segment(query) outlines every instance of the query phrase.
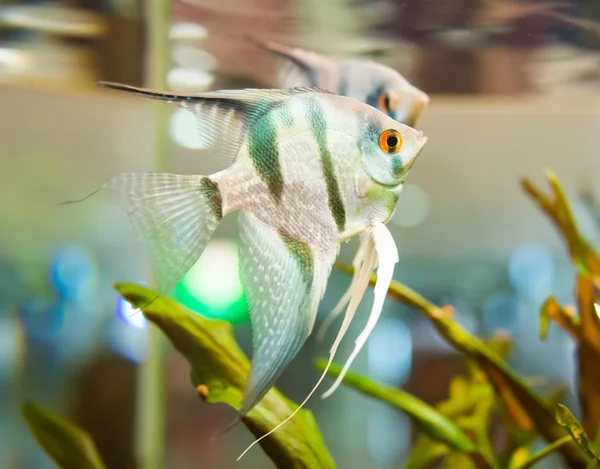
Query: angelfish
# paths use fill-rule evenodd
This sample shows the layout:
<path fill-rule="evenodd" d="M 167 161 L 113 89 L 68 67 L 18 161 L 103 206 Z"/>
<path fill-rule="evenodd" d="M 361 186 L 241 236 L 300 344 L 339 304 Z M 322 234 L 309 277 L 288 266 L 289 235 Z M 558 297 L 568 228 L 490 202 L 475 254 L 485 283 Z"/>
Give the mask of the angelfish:
<path fill-rule="evenodd" d="M 318 87 L 368 104 L 378 109 L 399 122 L 415 128 L 422 111 L 429 105 L 430 98 L 426 93 L 413 85 L 396 70 L 374 61 L 356 58 L 328 56 L 299 48 L 288 47 L 272 42 L 262 41 L 247 35 L 246 40 L 275 56 L 277 60 L 276 70 L 279 88 L 306 87 Z"/>
<path fill-rule="evenodd" d="M 100 188 L 114 192 L 126 208 L 133 227 L 147 247 L 161 294 L 168 293 L 199 258 L 222 218 L 231 212 L 239 211 L 240 249 L 240 276 L 250 312 L 253 350 L 252 364 L 237 421 L 262 399 L 298 352 L 312 331 L 318 308 L 341 243 L 356 235 L 361 235 L 360 265 L 343 325 L 330 351 L 330 363 L 368 285 L 370 276 L 377 265 L 378 278 L 371 315 L 344 370 L 348 368 L 376 323 L 398 258 L 395 243 L 385 224 L 391 216 L 408 173 L 428 140 L 423 134 L 356 100 L 313 88 L 262 90 L 254 89 L 185 94 L 145 89 L 115 83 L 99 82 L 101 86 L 164 101 L 190 111 L 196 118 L 201 137 L 212 144 L 212 154 L 229 156 L 231 163 L 227 168 L 210 176 L 157 173 L 123 173 L 112 178 Z M 308 400 L 325 376 L 325 371 L 301 407 Z M 294 413 L 272 431 L 287 422 Z"/>

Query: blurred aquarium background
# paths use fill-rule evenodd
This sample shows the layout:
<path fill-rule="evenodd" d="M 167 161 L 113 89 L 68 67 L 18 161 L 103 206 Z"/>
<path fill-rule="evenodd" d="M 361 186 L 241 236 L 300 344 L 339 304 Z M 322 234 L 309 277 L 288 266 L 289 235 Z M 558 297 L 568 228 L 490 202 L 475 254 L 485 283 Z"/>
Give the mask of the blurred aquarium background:
<path fill-rule="evenodd" d="M 330 54 L 370 57 L 396 69 L 432 97 L 419 125 L 430 141 L 411 173 L 390 226 L 401 252 L 394 276 L 434 302 L 455 306 L 460 324 L 482 338 L 504 330 L 516 340 L 509 362 L 521 374 L 538 379 L 537 388 L 550 390 L 564 383 L 570 390 L 565 402 L 573 404 L 574 361 L 571 338 L 554 326 L 546 342 L 538 341 L 539 307 L 551 292 L 563 303 L 573 303 L 574 272 L 558 234 L 518 186 L 522 175 L 541 182 L 543 168 L 553 167 L 567 191 L 584 235 L 600 246 L 600 142 L 600 26 L 599 0 L 569 0 L 559 4 L 520 0 L 175 0 L 170 4 L 167 87 L 178 91 L 275 86 L 274 59 L 243 40 L 244 34 Z M 147 72 L 149 2 L 141 0 L 0 1 L 0 469 L 41 469 L 55 467 L 28 433 L 19 411 L 20 401 L 29 398 L 74 420 L 92 434 L 109 469 L 127 468 L 132 458 L 141 367 L 148 350 L 148 324 L 112 289 L 115 281 L 151 282 L 143 253 L 122 210 L 102 195 L 77 205 L 57 206 L 61 202 L 86 195 L 119 171 L 154 171 L 155 126 L 149 101 L 97 88 L 96 79 L 142 86 Z M 352 370 L 407 390 L 432 403 L 445 398 L 450 377 L 465 369 L 465 361 L 439 338 L 430 324 L 404 306 L 388 300 L 382 318 Z M 212 443 L 210 437 L 234 416 L 230 407 L 201 404 L 189 382 L 189 365 L 169 348 L 165 381 L 165 469 L 267 468 L 273 464 L 258 448 L 236 463 L 233 457 L 254 439 L 243 425 Z M 408 417 L 342 386 L 330 399 L 308 402 L 339 468 L 396 468 L 406 459 L 414 435 Z M 237 275 L 236 219 L 231 215 L 224 220 L 205 254 L 177 287 L 176 298 L 200 314 L 232 321 L 243 350 L 250 352 L 250 331 L 246 307 Z M 210 174 L 224 166 L 198 145 L 194 120 L 186 111 L 168 107 L 168 172 Z M 322 344 L 312 336 L 277 385 L 291 400 L 300 401 L 319 377 L 312 361 L 326 354 L 335 332 L 333 327 Z M 317 327 L 346 289 L 351 278 L 335 269 L 320 309 Z M 347 356 L 369 310 L 373 291 L 368 293 L 339 356 Z M 342 248 L 341 259 L 350 263 L 357 246 L 356 239 Z M 561 459 L 552 457 L 538 467 L 561 468 Z"/>

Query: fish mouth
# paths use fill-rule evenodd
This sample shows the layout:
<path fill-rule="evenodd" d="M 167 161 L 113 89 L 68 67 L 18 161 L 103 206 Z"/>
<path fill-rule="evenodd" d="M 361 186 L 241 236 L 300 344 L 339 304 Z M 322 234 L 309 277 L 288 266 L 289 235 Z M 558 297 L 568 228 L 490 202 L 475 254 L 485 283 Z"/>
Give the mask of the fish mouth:
<path fill-rule="evenodd" d="M 416 152 L 412 158 L 404 165 L 404 168 L 408 169 L 412 168 L 413 165 L 417 159 L 420 155 L 428 140 L 428 137 L 424 136 L 422 132 L 419 132 L 419 145 Z"/>
<path fill-rule="evenodd" d="M 430 99 L 426 94 L 424 94 L 414 99 L 410 106 L 406 117 L 404 123 L 410 127 L 415 128 L 420 118 L 423 111 L 429 103 Z"/>
<path fill-rule="evenodd" d="M 419 137 L 420 145 L 418 148 L 417 152 L 411 161 L 414 161 L 421 153 L 423 149 L 428 141 L 428 137 L 424 136 L 423 132 L 419 132 Z"/>

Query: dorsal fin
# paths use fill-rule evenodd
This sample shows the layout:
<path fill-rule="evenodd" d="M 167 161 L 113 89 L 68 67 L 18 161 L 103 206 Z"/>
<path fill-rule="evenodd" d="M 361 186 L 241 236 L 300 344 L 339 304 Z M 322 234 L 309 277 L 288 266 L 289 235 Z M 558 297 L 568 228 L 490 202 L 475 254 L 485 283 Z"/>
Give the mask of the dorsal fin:
<path fill-rule="evenodd" d="M 252 36 L 246 35 L 245 39 L 257 47 L 272 54 L 279 59 L 277 65 L 277 73 L 279 84 L 285 88 L 295 86 L 301 84 L 310 88 L 317 86 L 322 81 L 320 76 L 325 70 L 336 66 L 335 59 L 314 52 L 299 48 L 293 47 L 289 47 L 276 43 L 268 41 L 262 41 Z"/>
<path fill-rule="evenodd" d="M 317 88 L 298 87 L 289 89 L 257 89 L 225 90 L 200 93 L 184 93 L 156 90 L 109 82 L 98 82 L 99 86 L 111 89 L 135 94 L 152 99 L 160 100 L 183 108 L 189 111 L 195 116 L 200 140 L 205 148 L 209 148 L 216 156 L 230 161 L 234 159 L 237 154 L 246 134 L 246 129 L 277 103 L 281 103 L 294 96 L 311 93 L 332 94 L 328 91 Z"/>
<path fill-rule="evenodd" d="M 257 103 L 263 101 L 274 102 L 284 100 L 296 95 L 308 93 L 333 94 L 329 91 L 318 87 L 300 86 L 280 89 L 276 88 L 269 89 L 253 88 L 229 90 L 222 90 L 199 93 L 184 93 L 169 91 L 162 91 L 111 82 L 100 81 L 96 83 L 100 86 L 115 90 L 128 92 L 140 95 L 146 97 L 174 103 L 180 105 L 184 105 L 184 103 L 207 103 L 213 101 L 235 102 L 248 104 Z"/>

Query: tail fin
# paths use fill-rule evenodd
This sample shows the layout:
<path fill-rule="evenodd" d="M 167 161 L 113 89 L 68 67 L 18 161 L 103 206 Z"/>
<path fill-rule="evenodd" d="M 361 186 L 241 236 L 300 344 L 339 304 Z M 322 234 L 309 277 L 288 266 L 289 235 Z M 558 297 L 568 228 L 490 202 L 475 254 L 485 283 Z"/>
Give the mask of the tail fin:
<path fill-rule="evenodd" d="M 201 255 L 222 218 L 222 198 L 218 185 L 208 177 L 193 175 L 182 175 L 162 173 L 123 173 L 109 180 L 102 188 L 110 190 L 116 194 L 127 210 L 128 215 L 135 231 L 147 247 L 160 294 L 168 294 Z"/>

